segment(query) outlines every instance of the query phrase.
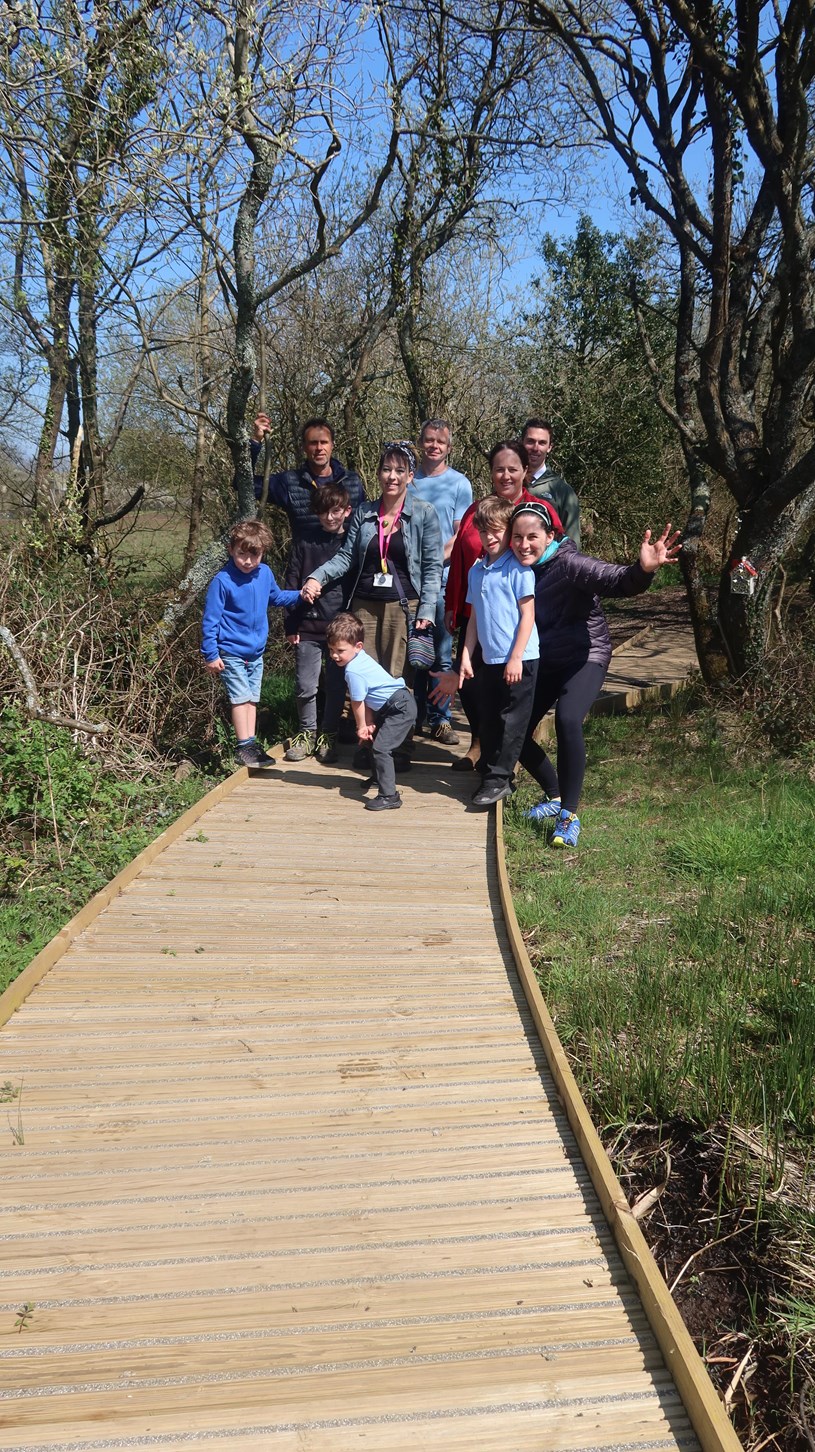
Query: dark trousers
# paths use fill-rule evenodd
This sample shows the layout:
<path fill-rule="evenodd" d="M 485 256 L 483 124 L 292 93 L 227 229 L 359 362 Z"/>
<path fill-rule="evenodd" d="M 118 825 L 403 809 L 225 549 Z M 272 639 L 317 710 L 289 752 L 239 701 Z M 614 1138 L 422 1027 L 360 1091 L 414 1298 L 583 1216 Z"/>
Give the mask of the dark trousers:
<path fill-rule="evenodd" d="M 583 785 L 586 763 L 583 722 L 602 687 L 608 668 L 608 664 L 586 663 L 581 666 L 549 670 L 541 669 L 538 674 L 528 731 L 519 758 L 522 764 L 550 798 L 560 797 L 563 808 L 576 813 Z M 557 743 L 557 771 L 543 748 L 532 737 L 542 718 L 555 704 L 555 727 Z"/>
<path fill-rule="evenodd" d="M 505 664 L 482 664 L 478 674 L 478 720 L 481 750 L 481 771 L 485 785 L 504 784 L 510 779 L 526 736 L 533 701 L 539 662 L 535 660 L 523 662 L 521 681 L 509 685 L 504 679 Z"/>
<path fill-rule="evenodd" d="M 374 767 L 380 794 L 384 796 L 394 796 L 396 789 L 393 754 L 410 735 L 416 720 L 416 703 L 411 693 L 404 687 L 396 691 L 385 704 L 375 714 L 376 730 L 372 747 Z"/>
<path fill-rule="evenodd" d="M 483 660 L 480 644 L 477 642 L 470 658 L 474 677 L 466 679 L 462 684 L 459 693 L 461 703 L 467 719 L 472 738 L 480 741 L 478 713 L 479 686 L 478 682 Z M 466 632 L 466 624 L 461 628 L 456 659 L 456 669 L 459 669 Z"/>
<path fill-rule="evenodd" d="M 324 701 L 322 731 L 326 734 L 335 734 L 338 730 L 345 700 L 346 690 L 344 671 L 331 660 L 324 642 L 314 640 L 302 639 L 295 649 L 296 700 L 299 722 L 302 730 L 317 733 L 317 700 L 321 669 L 325 665 L 324 688 Z"/>

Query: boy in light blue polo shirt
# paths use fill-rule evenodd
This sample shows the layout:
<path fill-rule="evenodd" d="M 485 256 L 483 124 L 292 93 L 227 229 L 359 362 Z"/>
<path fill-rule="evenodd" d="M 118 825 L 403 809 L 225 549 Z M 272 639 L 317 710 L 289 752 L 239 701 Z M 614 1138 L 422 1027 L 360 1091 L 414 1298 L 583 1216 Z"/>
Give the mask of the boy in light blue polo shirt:
<path fill-rule="evenodd" d="M 361 746 L 371 743 L 378 794 L 364 804 L 368 811 L 394 810 L 402 806 L 402 799 L 396 791 L 393 754 L 411 735 L 416 718 L 416 704 L 402 677 L 394 678 L 364 651 L 364 627 L 359 617 L 349 612 L 342 612 L 329 623 L 326 632 L 326 643 L 331 660 L 343 669 Z"/>
<path fill-rule="evenodd" d="M 485 555 L 471 567 L 468 579 L 467 603 L 472 606 L 462 653 L 459 684 L 475 676 L 478 695 L 482 784 L 472 798 L 474 806 L 485 808 L 510 795 L 512 775 L 525 737 L 532 706 L 539 656 L 539 644 L 534 612 L 535 582 L 533 571 L 520 565 L 509 549 L 509 525 L 514 506 L 493 496 L 479 502 L 474 518 Z M 484 661 L 474 672 L 473 659 L 478 644 Z"/>

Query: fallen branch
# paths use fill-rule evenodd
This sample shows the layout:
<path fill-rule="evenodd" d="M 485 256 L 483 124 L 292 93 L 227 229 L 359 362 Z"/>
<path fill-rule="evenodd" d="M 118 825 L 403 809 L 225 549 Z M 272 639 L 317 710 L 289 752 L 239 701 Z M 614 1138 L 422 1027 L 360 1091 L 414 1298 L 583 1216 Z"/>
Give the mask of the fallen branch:
<path fill-rule="evenodd" d="M 729 1410 L 736 1390 L 743 1377 L 748 1361 L 752 1353 L 754 1344 L 751 1342 L 736 1370 L 723 1396 L 723 1402 L 726 1409 Z"/>
<path fill-rule="evenodd" d="M 736 1229 L 723 1236 L 700 1247 L 689 1256 L 669 1287 L 669 1294 L 673 1295 L 677 1286 L 690 1266 L 699 1256 L 734 1237 L 750 1227 L 739 1225 Z"/>
<path fill-rule="evenodd" d="M 0 640 L 5 644 L 17 666 L 25 688 L 26 697 L 25 706 L 31 716 L 55 725 L 93 735 L 99 735 L 110 730 L 110 724 L 106 722 L 95 724 L 79 719 L 74 719 L 47 710 L 41 706 L 38 691 L 30 668 L 21 648 L 10 630 L 5 625 L 0 625 Z"/>
<path fill-rule="evenodd" d="M 806 1377 L 801 1387 L 799 1401 L 799 1412 L 802 1429 L 806 1438 L 809 1448 L 815 1452 L 815 1437 L 807 1413 L 807 1399 L 806 1394 L 812 1383 L 808 1377 Z"/>

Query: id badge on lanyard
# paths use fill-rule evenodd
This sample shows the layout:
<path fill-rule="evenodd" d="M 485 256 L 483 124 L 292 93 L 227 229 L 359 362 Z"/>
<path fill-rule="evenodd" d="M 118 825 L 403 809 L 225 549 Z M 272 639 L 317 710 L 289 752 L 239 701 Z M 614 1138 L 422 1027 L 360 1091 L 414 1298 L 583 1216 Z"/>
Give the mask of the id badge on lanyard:
<path fill-rule="evenodd" d="M 380 572 L 374 573 L 373 584 L 375 588 L 391 590 L 393 586 L 393 577 L 388 570 L 388 555 L 391 541 L 402 512 L 401 506 L 393 520 L 390 531 L 386 538 L 382 523 L 381 505 L 378 520 L 378 531 L 380 554 Z"/>

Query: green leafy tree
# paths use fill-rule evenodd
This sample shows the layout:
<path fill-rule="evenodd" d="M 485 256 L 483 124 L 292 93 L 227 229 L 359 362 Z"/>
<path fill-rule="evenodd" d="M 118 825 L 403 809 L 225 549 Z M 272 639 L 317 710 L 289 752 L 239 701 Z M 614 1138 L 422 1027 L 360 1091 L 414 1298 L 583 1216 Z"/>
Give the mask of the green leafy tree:
<path fill-rule="evenodd" d="M 653 235 L 643 230 L 633 240 L 601 231 L 584 215 L 573 238 L 564 242 L 547 235 L 540 244 L 547 275 L 532 282 L 538 306 L 522 314 L 525 390 L 533 412 L 545 414 L 553 423 L 556 462 L 580 497 L 584 517 L 593 518 L 601 539 L 609 531 L 609 546 L 627 550 L 630 536 L 678 506 L 677 481 L 681 456 L 670 424 L 659 407 L 643 349 L 632 300 L 632 288 L 649 298 L 647 333 L 652 354 L 665 362 L 672 348 L 674 303 L 660 283 Z"/>
<path fill-rule="evenodd" d="M 772 7 L 757 0 L 598 0 L 590 5 L 581 0 L 530 0 L 530 20 L 555 42 L 572 66 L 571 88 L 600 143 L 611 150 L 630 177 L 632 204 L 645 207 L 671 240 L 678 275 L 675 343 L 669 371 L 653 360 L 654 379 L 683 451 L 691 493 L 682 560 L 702 670 L 711 682 L 727 673 L 740 678 L 761 667 L 769 638 L 776 576 L 815 516 L 815 447 L 811 412 L 815 378 L 815 175 L 813 121 L 815 38 L 811 0 L 787 0 Z M 700 567 L 699 550 L 710 507 L 712 476 L 720 477 L 732 497 L 734 526 L 728 542 L 714 611 Z M 745 556 L 756 572 L 752 593 L 734 590 L 733 566 Z"/>

